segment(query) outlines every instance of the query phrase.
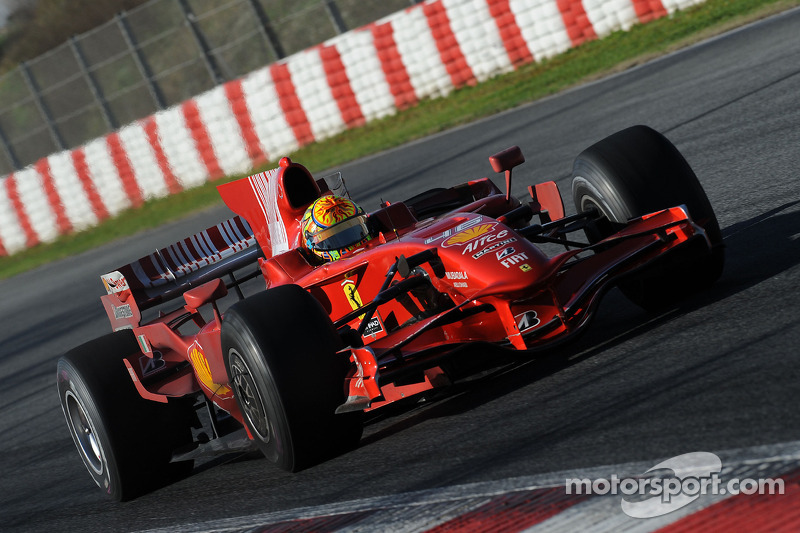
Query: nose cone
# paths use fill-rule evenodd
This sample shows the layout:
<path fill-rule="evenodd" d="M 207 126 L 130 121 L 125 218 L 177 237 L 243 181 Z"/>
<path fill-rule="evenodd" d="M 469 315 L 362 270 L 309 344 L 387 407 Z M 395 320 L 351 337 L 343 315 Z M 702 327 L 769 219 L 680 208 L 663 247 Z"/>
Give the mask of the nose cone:
<path fill-rule="evenodd" d="M 547 268 L 548 259 L 538 248 L 507 226 L 490 218 L 474 215 L 443 234 L 442 238 L 436 240 L 439 250 L 439 255 L 445 267 L 445 281 L 467 297 L 479 293 L 485 294 L 487 288 L 494 287 L 490 292 L 494 294 L 508 294 L 522 292 L 536 282 Z"/>

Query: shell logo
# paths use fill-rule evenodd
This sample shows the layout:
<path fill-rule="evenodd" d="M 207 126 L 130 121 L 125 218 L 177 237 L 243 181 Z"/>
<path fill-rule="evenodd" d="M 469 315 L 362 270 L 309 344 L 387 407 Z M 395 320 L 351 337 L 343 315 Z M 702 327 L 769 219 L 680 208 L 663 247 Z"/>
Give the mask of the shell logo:
<path fill-rule="evenodd" d="M 210 390 L 215 394 L 219 396 L 224 396 L 232 391 L 229 387 L 214 383 L 209 364 L 203 353 L 202 353 L 195 344 L 191 349 L 189 357 L 199 380 Z"/>
<path fill-rule="evenodd" d="M 460 232 L 447 239 L 443 242 L 443 246 L 446 247 L 456 245 L 463 245 L 491 231 L 495 227 L 495 223 L 489 223 L 471 227 Z"/>

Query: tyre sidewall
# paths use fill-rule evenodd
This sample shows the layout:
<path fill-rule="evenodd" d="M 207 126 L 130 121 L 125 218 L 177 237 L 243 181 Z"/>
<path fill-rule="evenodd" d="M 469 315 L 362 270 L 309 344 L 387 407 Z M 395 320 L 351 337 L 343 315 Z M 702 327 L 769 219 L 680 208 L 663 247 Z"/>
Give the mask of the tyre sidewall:
<path fill-rule="evenodd" d="M 584 150 L 574 161 L 572 190 L 576 209 L 581 212 L 582 199 L 586 196 L 599 195 L 598 200 L 605 202 L 615 222 L 625 223 L 630 219 L 679 205 L 686 205 L 692 220 L 705 229 L 712 244 L 717 246 L 722 240 L 718 222 L 705 192 L 691 167 L 674 145 L 660 133 L 646 126 L 634 126 L 613 135 Z"/>
<path fill-rule="evenodd" d="M 278 391 L 278 386 L 266 361 L 268 357 L 264 350 L 265 340 L 253 334 L 254 325 L 247 323 L 239 314 L 229 313 L 226 317 L 227 326 L 223 331 L 222 345 L 226 347 L 225 361 L 229 376 L 233 379 L 232 365 L 237 364 L 236 358 L 247 367 L 255 386 L 255 394 L 266 416 L 266 432 L 260 432 L 256 426 L 261 422 L 250 420 L 248 410 L 233 380 L 236 401 L 250 432 L 259 448 L 268 460 L 285 470 L 292 470 L 295 464 L 291 431 L 286 415 L 286 411 Z"/>
<path fill-rule="evenodd" d="M 251 432 L 267 458 L 283 469 L 291 471 L 300 470 L 352 447 L 360 438 L 362 412 L 335 415 L 335 409 L 346 400 L 344 379 L 350 363 L 336 354 L 341 342 L 328 315 L 316 299 L 298 285 L 287 285 L 274 288 L 241 301 L 230 308 L 223 318 L 222 335 L 223 354 L 230 379 L 232 357 L 242 357 L 246 362 L 258 387 L 273 432 L 266 441 L 254 434 L 254 424 L 248 421 L 239 391 L 234 385 L 235 396 Z"/>
<path fill-rule="evenodd" d="M 171 463 L 172 452 L 178 447 L 191 443 L 194 412 L 188 399 L 174 398 L 165 404 L 143 399 L 139 394 L 123 362 L 123 358 L 139 351 L 138 345 L 132 332 L 128 330 L 101 337 L 71 350 L 59 359 L 57 367 L 57 379 L 60 401 L 70 434 L 87 469 L 97 485 L 113 499 L 119 501 L 129 500 L 188 474 L 193 466 L 192 461 Z M 101 450 L 102 468 L 99 473 L 87 460 L 68 414 L 67 402 L 73 397 L 84 409 L 90 427 Z"/>
<path fill-rule="evenodd" d="M 583 212 L 594 204 L 608 220 L 619 223 L 657 211 L 680 205 L 685 205 L 693 221 L 704 229 L 711 246 L 710 253 L 702 252 L 698 255 L 696 246 L 688 252 L 672 254 L 667 262 L 659 262 L 659 268 L 646 270 L 621 282 L 620 287 L 627 297 L 644 308 L 654 310 L 711 284 L 721 275 L 724 263 L 722 236 L 716 216 L 703 188 L 687 161 L 673 144 L 660 133 L 646 126 L 634 126 L 610 136 L 583 151 L 576 159 L 573 166 L 572 193 L 577 212 Z M 600 232 L 597 227 L 586 230 L 590 242 L 597 242 L 614 232 L 607 228 Z"/>
<path fill-rule="evenodd" d="M 107 425 L 101 414 L 95 399 L 79 371 L 74 368 L 69 360 L 61 359 L 58 364 L 58 388 L 62 409 L 73 441 L 89 474 L 101 490 L 108 494 L 111 498 L 120 501 L 123 497 L 122 485 L 120 477 L 120 470 L 114 452 L 115 448 L 106 429 Z M 71 395 L 84 411 L 88 419 L 88 424 L 96 438 L 100 453 L 100 469 L 96 468 L 84 454 L 89 451 L 84 452 L 76 434 L 77 429 L 70 418 L 66 404 L 70 401 Z"/>

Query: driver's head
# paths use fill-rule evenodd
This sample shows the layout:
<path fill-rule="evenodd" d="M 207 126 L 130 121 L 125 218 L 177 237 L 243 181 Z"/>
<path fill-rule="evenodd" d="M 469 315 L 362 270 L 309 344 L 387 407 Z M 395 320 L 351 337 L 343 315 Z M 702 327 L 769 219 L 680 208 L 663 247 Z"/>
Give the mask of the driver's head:
<path fill-rule="evenodd" d="M 312 254 L 325 261 L 337 260 L 351 252 L 370 239 L 366 223 L 366 215 L 360 207 L 349 199 L 333 195 L 327 195 L 319 198 L 312 203 L 306 211 L 301 222 L 302 238 L 302 246 Z"/>

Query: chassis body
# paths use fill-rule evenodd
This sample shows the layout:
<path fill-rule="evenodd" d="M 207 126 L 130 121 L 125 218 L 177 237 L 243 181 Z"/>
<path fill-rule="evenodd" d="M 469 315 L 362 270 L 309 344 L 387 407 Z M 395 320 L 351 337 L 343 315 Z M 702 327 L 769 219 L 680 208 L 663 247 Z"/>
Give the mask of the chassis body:
<path fill-rule="evenodd" d="M 114 330 L 132 328 L 143 350 L 124 359 L 129 372 L 142 398 L 159 402 L 200 392 L 242 423 L 225 367 L 220 342 L 221 316 L 214 303 L 242 281 L 261 274 L 267 289 L 284 284 L 297 284 L 311 293 L 324 307 L 343 339 L 342 355 L 353 363 L 345 384 L 347 400 L 338 411 L 369 410 L 449 382 L 449 373 L 459 366 L 453 362 L 465 346 L 490 345 L 512 352 L 533 353 L 569 338 L 587 325 L 603 292 L 621 278 L 643 268 L 665 254 L 695 242 L 707 248 L 706 234 L 679 205 L 621 224 L 612 235 L 593 244 L 575 242 L 566 236 L 593 223 L 593 212 L 564 217 L 563 202 L 554 181 L 529 187 L 530 202 L 522 204 L 485 178 L 446 189 L 431 190 L 405 202 L 384 205 L 368 215 L 375 234 L 362 251 L 339 261 L 315 266 L 298 248 L 299 220 L 310 201 L 327 188 L 323 181 L 314 181 L 305 168 L 284 158 L 279 168 L 218 187 L 225 202 L 244 219 L 236 217 L 103 276 L 108 294 L 101 298 Z M 141 311 L 180 296 L 184 305 L 144 322 Z M 497 169 L 508 173 L 521 157 L 514 150 L 492 157 Z M 567 250 L 549 258 L 535 243 L 552 242 L 564 244 Z M 188 335 L 179 330 L 190 322 L 200 329 Z M 253 271 L 237 278 L 234 273 L 250 264 Z M 212 318 L 204 318 L 198 310 L 213 306 Z"/>
<path fill-rule="evenodd" d="M 114 332 L 68 351 L 58 362 L 58 390 L 69 429 L 90 476 L 115 499 L 129 499 L 190 470 L 194 457 L 230 451 L 233 446 L 258 446 L 270 461 L 287 470 L 300 470 L 356 445 L 362 432 L 362 414 L 449 384 L 455 380 L 547 350 L 586 329 L 605 291 L 617 285 L 630 300 L 647 309 L 706 286 L 718 279 L 723 267 L 722 237 L 715 214 L 693 170 L 669 140 L 647 126 L 634 126 L 604 139 L 580 153 L 573 167 L 572 194 L 577 213 L 567 216 L 555 181 L 531 185 L 525 202 L 511 196 L 512 169 L 525 161 L 517 146 L 489 157 L 493 171 L 505 174 L 505 192 L 486 177 L 424 192 L 404 201 L 383 204 L 366 218 L 372 239 L 337 262 L 317 263 L 300 248 L 300 221 L 310 203 L 344 184 L 313 178 L 306 168 L 284 157 L 277 168 L 217 187 L 224 201 L 237 216 L 100 276 L 108 293 L 101 298 Z M 245 298 L 242 283 L 263 281 L 265 289 Z M 197 413 L 206 407 L 212 436 L 190 430 L 206 428 Z M 240 301 L 221 310 L 233 290 Z"/>

